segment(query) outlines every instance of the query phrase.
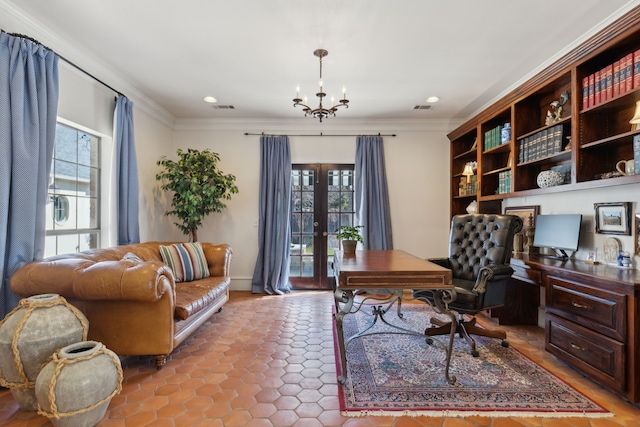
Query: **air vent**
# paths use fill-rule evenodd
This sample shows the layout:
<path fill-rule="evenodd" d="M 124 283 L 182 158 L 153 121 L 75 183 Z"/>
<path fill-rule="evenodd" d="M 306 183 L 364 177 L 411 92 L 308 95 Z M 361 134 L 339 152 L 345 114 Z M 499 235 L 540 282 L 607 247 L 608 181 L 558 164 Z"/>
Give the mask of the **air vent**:
<path fill-rule="evenodd" d="M 215 109 L 222 109 L 231 110 L 236 108 L 232 105 L 213 105 L 212 108 Z"/>
<path fill-rule="evenodd" d="M 426 110 L 431 108 L 431 106 L 429 105 L 417 105 L 412 108 L 415 110 Z"/>

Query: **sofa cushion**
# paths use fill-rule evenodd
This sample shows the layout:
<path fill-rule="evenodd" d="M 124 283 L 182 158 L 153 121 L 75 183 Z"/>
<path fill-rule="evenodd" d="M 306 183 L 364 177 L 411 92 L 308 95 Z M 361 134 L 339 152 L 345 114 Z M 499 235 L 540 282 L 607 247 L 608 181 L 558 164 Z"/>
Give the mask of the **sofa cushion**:
<path fill-rule="evenodd" d="M 205 279 L 189 282 L 191 283 L 181 283 L 176 285 L 175 319 L 186 320 L 192 315 L 210 306 L 217 300 L 225 296 L 229 285 L 229 278 L 225 277 L 210 277 Z"/>
<path fill-rule="evenodd" d="M 176 282 L 187 282 L 202 279 L 210 276 L 206 259 L 200 243 L 187 243 L 175 244 L 167 246 L 161 245 L 159 248 L 164 263 L 168 265 L 173 273 Z"/>

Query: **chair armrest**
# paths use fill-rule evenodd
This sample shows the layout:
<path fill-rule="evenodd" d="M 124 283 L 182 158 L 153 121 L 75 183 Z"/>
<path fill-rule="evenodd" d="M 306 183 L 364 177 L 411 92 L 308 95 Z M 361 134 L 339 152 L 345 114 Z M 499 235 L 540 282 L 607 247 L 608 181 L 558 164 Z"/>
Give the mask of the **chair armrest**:
<path fill-rule="evenodd" d="M 226 277 L 230 276 L 230 265 L 233 254 L 232 248 L 227 244 L 222 244 L 216 245 L 209 243 L 202 243 L 203 251 L 207 260 L 208 266 L 211 276 L 216 277 Z"/>
<path fill-rule="evenodd" d="M 431 258 L 426 260 L 429 261 L 437 265 L 447 268 L 451 269 L 450 259 L 448 258 Z"/>
<path fill-rule="evenodd" d="M 498 265 L 489 265 L 484 267 L 480 269 L 474 288 L 474 292 L 481 293 L 485 292 L 487 284 L 493 281 L 508 279 L 512 275 L 514 270 L 508 265 L 504 264 L 500 264 Z"/>
<path fill-rule="evenodd" d="M 158 261 L 147 261 L 138 263 L 122 260 L 97 262 L 83 258 L 68 258 L 34 261 L 23 266 L 11 277 L 10 282 L 13 291 L 18 295 L 25 297 L 46 293 L 56 293 L 68 299 L 85 300 L 125 300 L 154 302 L 158 300 L 167 292 L 171 292 L 175 295 L 175 285 L 171 271 L 167 266 Z"/>

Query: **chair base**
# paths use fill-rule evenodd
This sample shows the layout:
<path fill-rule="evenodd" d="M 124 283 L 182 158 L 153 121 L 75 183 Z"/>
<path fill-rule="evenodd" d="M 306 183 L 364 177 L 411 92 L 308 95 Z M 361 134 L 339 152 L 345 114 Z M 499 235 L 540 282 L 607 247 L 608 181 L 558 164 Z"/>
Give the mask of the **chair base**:
<path fill-rule="evenodd" d="M 482 328 L 476 325 L 476 318 L 472 317 L 469 321 L 465 320 L 463 315 L 459 315 L 459 319 L 456 325 L 456 332 L 460 337 L 465 339 L 471 347 L 471 355 L 474 357 L 478 357 L 479 353 L 476 349 L 476 343 L 471 335 L 477 335 L 500 339 L 502 340 L 501 345 L 504 347 L 508 347 L 508 342 L 506 340 L 506 332 L 502 330 L 491 330 Z M 425 335 L 429 336 L 449 334 L 453 323 L 443 321 L 432 317 L 430 321 L 432 325 L 437 325 L 425 329 Z"/>

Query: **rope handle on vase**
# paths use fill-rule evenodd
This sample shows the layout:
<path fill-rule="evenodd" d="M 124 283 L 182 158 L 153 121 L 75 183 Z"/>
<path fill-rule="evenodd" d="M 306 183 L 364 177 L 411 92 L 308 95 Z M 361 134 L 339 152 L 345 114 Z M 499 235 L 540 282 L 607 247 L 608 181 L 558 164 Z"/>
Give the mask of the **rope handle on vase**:
<path fill-rule="evenodd" d="M 49 386 L 48 397 L 51 407 L 51 412 L 45 412 L 38 401 L 38 413 L 49 418 L 59 419 L 65 417 L 82 414 L 96 408 L 104 403 L 109 401 L 122 390 L 123 372 L 118 358 L 102 344 L 101 348 L 89 355 L 71 359 L 64 358 L 60 359 L 57 353 L 59 352 L 54 353 L 50 359 L 56 364 Z M 73 411 L 61 413 L 57 411 L 57 406 L 55 402 L 55 386 L 59 375 L 64 366 L 96 357 L 98 354 L 106 354 L 114 363 L 118 372 L 118 384 L 112 393 L 101 400 L 85 408 Z"/>
<path fill-rule="evenodd" d="M 12 337 L 11 348 L 13 354 L 14 362 L 19 376 L 22 381 L 21 383 L 10 382 L 5 379 L 0 368 L 0 383 L 3 387 L 28 389 L 35 387 L 35 382 L 29 380 L 24 371 L 24 367 L 21 361 L 20 354 L 18 347 L 18 338 L 22 329 L 33 311 L 38 308 L 46 308 L 53 307 L 57 305 L 63 305 L 73 313 L 76 318 L 80 321 L 83 331 L 83 336 L 82 341 L 86 341 L 88 334 L 88 326 L 81 312 L 75 307 L 67 302 L 64 297 L 59 296 L 59 299 L 43 301 L 24 299 L 20 301 L 17 307 L 10 311 L 0 323 L 0 328 L 9 317 L 19 310 L 27 306 L 25 314 L 16 327 Z M 48 362 L 47 359 L 42 366 Z"/>

